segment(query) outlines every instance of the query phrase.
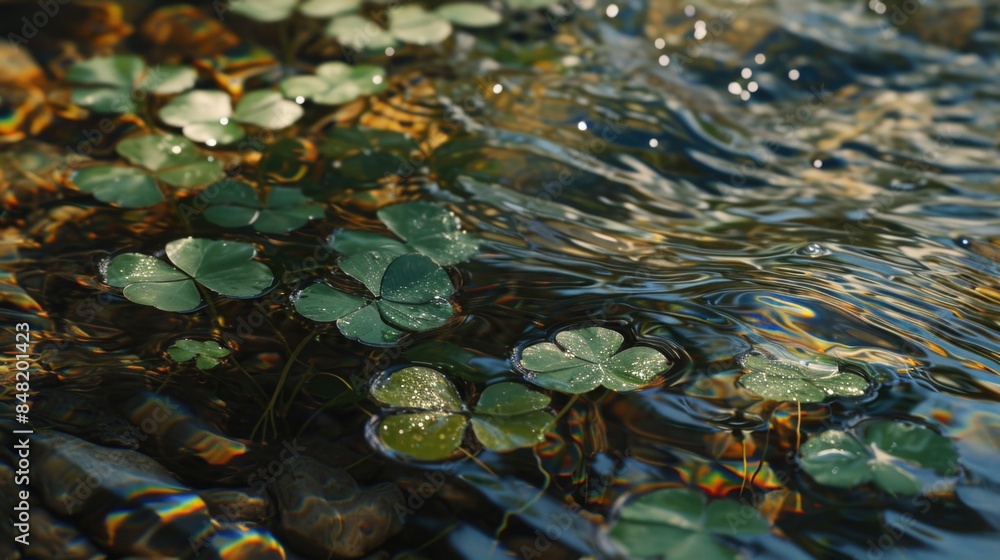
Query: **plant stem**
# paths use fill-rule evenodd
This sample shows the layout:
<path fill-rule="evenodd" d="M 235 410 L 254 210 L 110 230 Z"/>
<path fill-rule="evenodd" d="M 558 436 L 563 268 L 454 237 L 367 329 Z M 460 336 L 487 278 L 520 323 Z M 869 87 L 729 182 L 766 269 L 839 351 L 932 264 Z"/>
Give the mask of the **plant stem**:
<path fill-rule="evenodd" d="M 253 438 L 264 419 L 266 415 L 273 414 L 274 406 L 281 392 L 288 375 L 299 354 L 314 336 L 310 334 L 304 337 L 293 351 L 285 365 L 280 375 L 277 385 L 271 398 L 264 412 L 265 416 L 262 416 L 255 426 L 251 434 L 251 440 Z M 277 435 L 277 429 L 275 429 L 275 435 Z"/>

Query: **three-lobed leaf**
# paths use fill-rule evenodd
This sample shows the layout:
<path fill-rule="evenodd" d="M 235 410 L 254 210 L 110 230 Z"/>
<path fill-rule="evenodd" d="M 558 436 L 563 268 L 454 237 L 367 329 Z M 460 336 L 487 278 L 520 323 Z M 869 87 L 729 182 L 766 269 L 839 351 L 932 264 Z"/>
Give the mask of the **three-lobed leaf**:
<path fill-rule="evenodd" d="M 118 143 L 115 150 L 129 162 L 147 169 L 156 179 L 175 187 L 193 187 L 207 185 L 221 178 L 224 174 L 222 163 L 214 158 L 201 154 L 190 140 L 180 136 L 153 133 L 126 138 Z"/>
<path fill-rule="evenodd" d="M 378 234 L 346 230 L 338 230 L 329 240 L 330 247 L 346 255 L 369 251 L 380 251 L 395 254 L 415 252 L 428 256 L 442 266 L 450 266 L 466 260 L 478 251 L 478 240 L 462 229 L 460 220 L 450 211 L 436 204 L 425 202 L 406 202 L 379 209 L 378 216 L 392 232 L 404 240 L 404 244 Z"/>
<path fill-rule="evenodd" d="M 776 401 L 821 402 L 831 397 L 857 397 L 865 394 L 870 386 L 869 381 L 860 375 L 842 369 L 835 363 L 829 363 L 822 361 L 806 364 L 767 358 L 757 354 L 751 353 L 743 357 L 742 362 L 748 372 L 740 378 L 740 383 L 750 391 L 763 398 Z"/>
<path fill-rule="evenodd" d="M 75 170 L 69 179 L 80 191 L 92 194 L 97 200 L 125 208 L 137 208 L 146 207 L 161 202 L 165 199 L 162 192 L 151 175 L 143 170 L 119 165 L 91 165 Z"/>
<path fill-rule="evenodd" d="M 325 284 L 319 283 L 308 287 L 298 294 L 294 303 L 295 309 L 304 316 L 315 321 L 328 322 L 336 321 L 339 329 L 345 336 L 371 344 L 392 344 L 408 332 L 418 332 L 442 326 L 453 314 L 454 310 L 448 300 L 455 290 L 450 278 L 435 262 L 423 255 L 409 254 L 398 256 L 390 253 L 367 252 L 349 256 L 340 262 L 340 269 L 360 282 L 369 290 L 370 296 L 357 296 L 340 292 Z"/>
<path fill-rule="evenodd" d="M 123 295 L 131 301 L 166 311 L 191 311 L 201 305 L 202 300 L 196 282 L 211 290 L 228 297 L 241 298 L 257 297 L 273 284 L 273 275 L 268 266 L 253 260 L 257 250 L 250 244 L 195 238 L 184 238 L 168 243 L 165 251 L 170 264 L 151 256 L 132 253 L 118 255 L 109 262 L 105 273 L 107 282 L 110 286 L 123 288 Z"/>
<path fill-rule="evenodd" d="M 99 113 L 132 113 L 137 111 L 136 101 L 142 98 L 134 93 L 133 88 L 158 94 L 168 94 L 177 93 L 193 87 L 197 77 L 196 71 L 189 67 L 174 65 L 162 65 L 148 70 L 142 59 L 134 55 L 115 55 L 90 58 L 77 62 L 67 71 L 66 80 L 75 85 L 71 93 L 71 98 L 74 103 Z"/>
<path fill-rule="evenodd" d="M 205 209 L 203 214 L 208 221 L 224 227 L 243 227 L 252 225 L 255 229 L 264 233 L 286 233 L 302 226 L 310 220 L 323 215 L 323 206 L 303 195 L 300 189 L 287 187 L 271 187 L 265 204 L 261 204 L 253 187 L 246 183 L 233 180 L 219 184 L 211 198 L 211 204 Z"/>
<path fill-rule="evenodd" d="M 602 385 L 616 391 L 627 391 L 636 389 L 651 382 L 655 376 L 669 368 L 670 362 L 663 354 L 654 348 L 638 346 L 619 351 L 625 338 L 616 331 L 601 327 L 588 327 L 580 329 L 562 331 L 556 335 L 555 342 L 544 342 L 527 347 L 521 353 L 519 365 L 531 374 L 529 378 L 532 382 L 543 387 L 573 394 L 588 392 Z"/>
<path fill-rule="evenodd" d="M 184 136 L 196 142 L 224 145 L 237 141 L 245 136 L 241 127 L 228 119 L 233 111 L 230 96 L 225 92 L 210 90 L 195 90 L 177 96 L 161 108 L 159 114 L 161 120 L 166 124 L 182 128 Z"/>
<path fill-rule="evenodd" d="M 216 341 L 197 341 L 189 339 L 178 339 L 167 351 L 171 358 L 178 362 L 184 362 L 192 359 L 196 359 L 196 367 L 203 370 L 208 370 L 218 365 L 219 361 L 230 354 L 229 349 L 221 347 Z"/>
<path fill-rule="evenodd" d="M 400 410 L 388 414 L 381 419 L 377 431 L 384 445 L 393 451 L 422 460 L 442 460 L 454 455 L 462 443 L 467 426 L 471 424 L 476 437 L 488 449 L 502 452 L 524 447 L 531 447 L 541 442 L 554 416 L 548 411 L 549 397 L 518 383 L 505 382 L 489 386 L 480 397 L 471 415 L 466 413 L 457 390 L 445 375 L 431 368 L 422 366 L 410 366 L 381 376 L 372 384 L 371 395 L 379 404 Z"/>
<path fill-rule="evenodd" d="M 313 76 L 293 76 L 282 81 L 280 86 L 283 94 L 289 98 L 301 97 L 323 105 L 338 105 L 350 102 L 360 97 L 377 93 L 386 87 L 384 69 L 370 65 L 351 66 L 341 62 L 330 62 L 318 65 Z"/>
<path fill-rule="evenodd" d="M 439 6 L 435 11 L 438 15 L 458 26 L 477 28 L 495 26 L 502 22 L 502 15 L 495 10 L 483 4 L 472 2 L 455 2 Z"/>
<path fill-rule="evenodd" d="M 708 500 L 700 491 L 684 488 L 669 488 L 650 492 L 630 501 L 623 507 L 608 533 L 612 541 L 632 558 L 645 558 L 731 560 L 738 557 L 738 552 L 718 537 L 742 537 L 762 534 L 768 532 L 768 523 L 753 509 L 748 516 L 742 504 L 728 500 Z"/>

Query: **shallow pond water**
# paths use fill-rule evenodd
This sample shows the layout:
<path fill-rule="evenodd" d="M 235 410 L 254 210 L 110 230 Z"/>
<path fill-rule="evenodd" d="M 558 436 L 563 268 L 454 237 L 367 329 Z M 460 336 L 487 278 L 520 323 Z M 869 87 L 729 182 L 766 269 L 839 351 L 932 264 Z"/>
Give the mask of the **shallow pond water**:
<path fill-rule="evenodd" d="M 502 21 L 483 28 L 458 25 L 440 42 L 415 40 L 438 28 L 398 29 L 396 46 L 358 52 L 324 36 L 324 23 L 306 12 L 278 13 L 245 0 L 246 12 L 207 2 L 192 7 L 137 1 L 60 4 L 28 38 L 40 3 L 4 2 L 3 33 L 17 35 L 0 66 L 0 181 L 5 345 L 2 477 L 6 510 L 16 512 L 19 490 L 30 490 L 31 545 L 24 547 L 12 522 L 0 530 L 5 558 L 189 557 L 194 558 L 717 558 L 969 558 L 990 555 L 1000 541 L 1000 163 L 1000 4 L 987 0 L 793 2 L 789 0 L 561 2 L 522 10 L 497 2 Z M 178 92 L 118 84 L 132 110 L 102 114 L 67 72 L 79 59 L 136 52 L 151 70 L 170 64 L 197 69 L 197 87 L 239 100 L 256 91 L 283 91 L 295 118 L 269 129 L 248 102 L 214 114 L 207 99 L 162 112 Z M 595 325 L 620 333 L 606 354 L 645 346 L 670 362 L 628 390 L 553 391 L 524 358 L 528 348 Z M 371 232 L 407 241 L 386 249 L 429 254 L 367 275 L 346 264 L 346 232 Z M 328 61 L 346 61 L 384 69 L 354 80 L 368 91 L 292 90 L 283 81 Z M 552 420 L 541 429 L 503 416 L 487 389 L 511 381 L 547 399 L 524 413 Z M 185 271 L 169 281 L 197 306 L 126 280 L 170 261 Z M 321 281 L 381 314 L 320 317 L 333 305 L 313 291 Z M 432 460 L 405 454 L 448 430 L 457 425 L 457 445 Z M 117 186 L 136 177 L 152 177 L 150 204 L 124 205 Z M 121 143 L 149 131 L 175 134 L 164 149 L 132 153 Z M 412 364 L 439 370 L 397 393 L 379 393 Z M 389 416 L 431 410 L 393 441 L 380 436 Z M 432 203 L 446 213 L 413 214 L 395 221 L 383 209 L 414 201 Z M 220 196 L 207 184 L 223 170 L 253 188 Z M 31 425 L 30 481 L 19 479 L 16 444 Z M 30 354 L 30 387 L 17 385 L 17 353 Z M 79 171 L 108 163 L 119 167 L 87 184 Z M 171 244 L 186 237 L 229 242 L 209 249 Z M 228 121 L 204 138 L 180 122 L 217 124 Z M 126 252 L 163 259 L 124 267 Z M 828 394 L 806 399 L 799 385 L 818 386 Z M 179 338 L 217 344 L 178 350 Z M 363 13 L 404 9 L 366 2 Z M 256 252 L 237 255 L 230 244 L 251 243 Z M 19 404 L 30 404 L 29 422 L 18 424 Z M 534 439 L 508 450 L 515 434 Z"/>

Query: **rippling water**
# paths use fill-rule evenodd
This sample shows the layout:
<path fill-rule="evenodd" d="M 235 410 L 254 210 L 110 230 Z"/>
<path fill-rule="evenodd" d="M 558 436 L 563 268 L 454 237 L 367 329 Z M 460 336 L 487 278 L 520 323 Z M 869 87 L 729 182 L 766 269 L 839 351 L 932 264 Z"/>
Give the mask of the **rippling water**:
<path fill-rule="evenodd" d="M 340 114 L 339 123 L 410 132 L 427 156 L 409 162 L 390 187 L 346 192 L 333 188 L 351 179 L 327 154 L 310 164 L 306 190 L 334 208 L 326 220 L 283 238 L 263 239 L 265 263 L 291 271 L 337 226 L 378 229 L 374 206 L 394 199 L 417 198 L 445 203 L 485 245 L 483 253 L 459 267 L 461 319 L 418 339 L 448 341 L 477 354 L 484 371 L 503 372 L 513 349 L 564 326 L 599 322 L 621 326 L 654 343 L 676 345 L 676 366 L 662 384 L 633 394 L 603 394 L 574 402 L 559 429 L 537 452 L 481 453 L 477 460 L 427 466 L 402 464 L 372 452 L 358 411 L 345 405 L 313 415 L 320 403 L 308 399 L 289 409 L 285 439 L 307 425 L 308 454 L 344 468 L 366 484 L 392 480 L 412 490 L 431 473 L 443 473 L 445 481 L 384 548 L 390 556 L 412 550 L 415 557 L 484 559 L 539 554 L 541 558 L 613 557 L 605 542 L 595 536 L 619 499 L 637 490 L 666 485 L 693 485 L 716 497 L 740 498 L 746 451 L 752 469 L 769 460 L 744 496 L 762 495 L 775 528 L 742 551 L 753 558 L 926 558 L 987 556 L 1000 543 L 1000 480 L 994 467 L 1000 455 L 1000 19 L 1000 3 L 987 1 L 627 1 L 582 1 L 575 8 L 534 13 L 481 33 L 460 32 L 447 48 L 390 60 L 391 89 L 356 114 Z M 135 484 L 183 497 L 204 488 L 239 486 L 283 441 L 250 442 L 256 406 L 233 378 L 177 376 L 156 361 L 177 333 L 209 333 L 210 317 L 142 311 L 99 285 L 98 263 L 122 247 L 152 252 L 180 234 L 171 222 L 38 193 L 13 203 L 4 218 L 5 317 L 31 323 L 47 340 L 68 343 L 43 354 L 36 415 L 49 426 L 110 447 L 137 447 L 181 481 L 165 483 L 149 473 Z M 926 510 L 903 498 L 860 492 L 839 492 L 816 484 L 784 459 L 799 437 L 873 418 L 907 419 L 930 426 L 956 441 L 963 470 L 940 487 Z M 817 353 L 865 364 L 878 387 L 859 401 L 770 408 L 738 387 L 740 354 L 767 348 L 803 360 Z M 348 378 L 371 364 L 401 364 L 410 348 L 369 350 L 328 332 L 301 354 L 300 364 Z M 125 441 L 115 422 L 140 424 L 159 391 L 177 401 L 191 420 L 146 442 Z M 275 338 L 256 331 L 233 346 L 267 389 L 273 388 L 287 356 Z M 261 307 L 290 342 L 302 339 L 312 328 L 279 302 Z M 85 539 L 107 527 L 54 512 Z M 242 301 L 219 302 L 219 313 L 234 323 L 248 315 Z M 537 540 L 566 511 L 573 522 L 554 542 Z M 273 552 L 282 546 L 265 531 L 252 544 Z M 122 503 L 132 508 L 144 490 L 133 487 Z M 39 141 L 59 146 L 59 133 L 49 131 Z M 153 539 L 149 553 L 173 550 Z M 81 544 L 79 558 L 100 556 Z"/>

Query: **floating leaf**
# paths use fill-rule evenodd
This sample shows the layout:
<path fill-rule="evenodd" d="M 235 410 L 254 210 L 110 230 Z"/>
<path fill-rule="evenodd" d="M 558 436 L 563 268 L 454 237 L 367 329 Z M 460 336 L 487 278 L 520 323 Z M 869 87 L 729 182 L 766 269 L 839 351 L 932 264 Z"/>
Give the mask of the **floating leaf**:
<path fill-rule="evenodd" d="M 228 181 L 218 186 L 209 206 L 204 211 L 205 218 L 211 222 L 224 227 L 243 227 L 251 225 L 259 231 L 266 233 L 286 233 L 300 227 L 309 221 L 323 215 L 323 206 L 303 195 L 300 189 L 284 187 L 271 187 L 266 203 L 262 206 L 255 191 L 249 184 L 237 181 Z"/>
<path fill-rule="evenodd" d="M 437 14 L 454 24 L 465 27 L 471 27 L 476 28 L 493 26 L 502 22 L 502 15 L 498 12 L 487 6 L 478 3 L 470 2 L 459 2 L 442 5 L 435 10 Z"/>
<path fill-rule="evenodd" d="M 280 93 L 268 90 L 246 93 L 237 104 L 232 116 L 233 119 L 239 122 L 271 130 L 278 130 L 289 126 L 297 121 L 304 113 L 303 108 L 296 103 L 284 99 Z"/>
<path fill-rule="evenodd" d="M 294 303 L 296 310 L 305 317 L 320 322 L 336 321 L 339 329 L 345 336 L 372 344 L 392 344 L 408 331 L 415 332 L 436 328 L 444 324 L 455 313 L 448 299 L 454 291 L 450 278 L 434 261 L 422 255 L 408 254 L 400 256 L 376 251 L 353 255 L 341 261 L 340 266 L 344 272 L 362 282 L 371 294 L 363 297 L 340 292 L 325 284 L 316 284 L 301 291 Z"/>
<path fill-rule="evenodd" d="M 167 351 L 171 358 L 178 362 L 182 362 L 197 358 L 196 365 L 199 369 L 206 370 L 210 369 L 218 365 L 220 359 L 226 357 L 230 353 L 229 349 L 221 347 L 216 341 L 198 341 L 187 339 L 180 339 L 175 342 Z"/>
<path fill-rule="evenodd" d="M 467 422 L 463 416 L 436 412 L 422 412 L 390 415 L 381 421 L 378 432 L 380 439 L 389 449 L 420 460 L 432 461 L 446 459 L 454 454 L 461 445 Z"/>
<path fill-rule="evenodd" d="M 656 375 L 666 370 L 671 365 L 666 357 L 654 348 L 637 346 L 618 352 L 625 338 L 615 330 L 599 327 L 589 327 L 581 329 L 560 331 L 555 338 L 555 343 L 545 342 L 530 346 L 521 351 L 520 366 L 534 375 L 529 379 L 540 386 L 572 394 L 584 393 L 602 385 L 616 391 L 626 391 L 638 388 L 651 382 Z"/>
<path fill-rule="evenodd" d="M 453 384 L 441 373 L 431 368 L 419 366 L 411 366 L 381 378 L 372 385 L 371 394 L 376 400 L 384 405 L 403 408 L 415 408 L 445 412 L 460 412 L 462 408 L 461 398 Z"/>
<path fill-rule="evenodd" d="M 394 234 L 405 240 L 411 249 L 430 257 L 443 266 L 449 266 L 466 260 L 478 251 L 478 241 L 462 229 L 460 220 L 454 213 L 438 205 L 427 202 L 407 202 L 382 208 L 378 212 L 378 216 Z"/>
<path fill-rule="evenodd" d="M 433 203 L 421 202 L 405 202 L 380 209 L 377 214 L 390 230 L 408 243 L 404 244 L 375 233 L 337 230 L 328 241 L 331 248 L 346 255 L 372 251 L 378 251 L 396 254 L 415 252 L 428 256 L 442 266 L 450 266 L 466 260 L 478 251 L 478 240 L 462 229 L 460 220 L 450 211 Z"/>
<path fill-rule="evenodd" d="M 759 535 L 768 532 L 768 524 L 757 511 L 731 500 L 708 500 L 701 492 L 684 488 L 669 488 L 645 494 L 627 503 L 621 510 L 609 533 L 611 540 L 631 558 L 655 557 L 668 559 L 731 560 L 738 557 L 737 550 L 719 538 Z"/>
<path fill-rule="evenodd" d="M 196 142 L 224 145 L 239 141 L 245 134 L 241 127 L 228 119 L 233 111 L 230 96 L 226 92 L 206 90 L 195 90 L 175 97 L 160 109 L 160 120 L 172 126 L 181 127 L 184 136 Z"/>
<path fill-rule="evenodd" d="M 343 47 L 357 51 L 382 51 L 397 44 L 392 34 L 362 16 L 355 14 L 349 14 L 332 18 L 324 30 L 325 35 L 338 41 Z"/>
<path fill-rule="evenodd" d="M 367 252 L 377 252 L 395 255 L 409 254 L 410 249 L 400 242 L 376 233 L 350 230 L 336 230 L 328 242 L 329 246 L 336 251 L 348 256 L 355 254 Z"/>
<path fill-rule="evenodd" d="M 821 402 L 827 398 L 836 396 L 847 397 L 861 396 L 867 391 L 870 385 L 869 381 L 860 375 L 848 371 L 844 371 L 834 362 L 817 361 L 812 363 L 796 363 L 765 357 L 755 353 L 745 355 L 741 362 L 750 371 L 740 378 L 740 383 L 753 393 L 765 399 L 778 401 Z"/>
<path fill-rule="evenodd" d="M 541 9 L 550 7 L 556 4 L 558 0 L 507 0 L 507 4 L 513 9 L 529 10 L 534 9 Z"/>
<path fill-rule="evenodd" d="M 414 5 L 405 5 L 399 7 L 390 14 L 389 33 L 397 39 L 404 42 L 420 45 L 426 45 L 440 43 L 451 35 L 452 27 L 449 21 L 437 13 L 426 11 L 422 7 Z"/>
<path fill-rule="evenodd" d="M 864 423 L 859 437 L 842 430 L 829 430 L 811 438 L 801 447 L 799 462 L 803 469 L 820 484 L 849 489 L 869 482 L 894 495 L 909 495 L 921 492 L 922 484 L 900 465 L 906 465 L 931 469 L 940 474 L 950 474 L 956 470 L 957 454 L 950 439 L 940 435 L 929 428 L 910 423 L 885 420 Z"/>
<path fill-rule="evenodd" d="M 286 97 L 293 98 L 302 97 L 322 105 L 337 105 L 346 103 L 365 95 L 370 95 L 381 91 L 386 87 L 384 69 L 370 65 L 351 66 L 341 62 L 331 62 L 317 66 L 314 76 L 294 76 L 281 81 L 281 90 Z"/>
<path fill-rule="evenodd" d="M 177 187 L 189 187 L 202 186 L 216 181 L 224 175 L 222 162 L 201 154 L 190 141 L 185 138 L 168 134 L 147 134 L 126 138 L 118 143 L 116 150 L 121 156 L 133 163 L 149 170 L 156 179 Z"/>
<path fill-rule="evenodd" d="M 146 90 L 163 95 L 176 94 L 193 88 L 197 80 L 197 73 L 195 69 L 186 66 L 165 64 L 151 68 L 147 68 L 145 77 L 140 81 L 140 88 Z"/>
<path fill-rule="evenodd" d="M 133 93 L 133 87 L 154 93 L 170 94 L 179 92 L 194 86 L 197 75 L 194 70 L 185 66 L 164 65 L 148 70 L 140 57 L 133 55 L 115 55 L 117 56 L 96 57 L 78 62 L 69 69 L 66 76 L 67 81 L 75 85 L 70 96 L 74 103 L 100 113 L 134 113 L 136 109 L 135 100 L 141 98 Z"/>
<path fill-rule="evenodd" d="M 361 4 L 361 0 L 305 0 L 299 7 L 299 11 L 306 16 L 317 18 L 327 18 L 356 10 Z"/>
<path fill-rule="evenodd" d="M 150 206 L 164 200 L 164 195 L 151 175 L 142 170 L 123 166 L 105 165 L 91 165 L 74 171 L 70 180 L 80 191 L 93 194 L 97 200 L 127 208 L 137 208 Z"/>
<path fill-rule="evenodd" d="M 250 244 L 204 239 L 186 238 L 169 242 L 166 247 L 166 255 L 172 265 L 151 256 L 132 253 L 118 255 L 109 262 L 106 273 L 106 281 L 110 286 L 123 288 L 123 295 L 131 301 L 166 311 L 189 311 L 198 307 L 202 301 L 196 282 L 222 295 L 237 298 L 257 297 L 273 284 L 273 275 L 266 265 L 252 260 L 257 250 Z"/>
<path fill-rule="evenodd" d="M 487 387 L 480 397 L 471 420 L 475 435 L 486 448 L 496 451 L 506 451 L 524 447 L 532 447 L 544 441 L 546 432 L 554 417 L 546 410 L 550 402 L 549 397 L 518 383 L 504 382 Z"/>
<path fill-rule="evenodd" d="M 258 21 L 265 22 L 275 22 L 283 20 L 289 17 L 297 4 L 299 0 L 230 0 L 229 9 L 239 14 Z"/>
<path fill-rule="evenodd" d="M 505 451 L 525 447 L 532 447 L 543 441 L 546 432 L 554 417 L 548 410 L 549 397 L 518 383 L 505 382 L 488 387 L 483 393 L 470 417 L 465 413 L 459 393 L 445 375 L 431 368 L 420 366 L 410 366 L 382 376 L 372 385 L 371 396 L 382 405 L 405 410 L 401 412 L 391 413 L 381 419 L 377 432 L 383 443 L 394 451 L 422 460 L 442 460 L 454 455 L 463 441 L 467 424 L 471 422 L 474 432 L 484 446 L 495 451 Z"/>

